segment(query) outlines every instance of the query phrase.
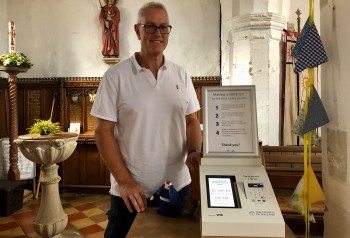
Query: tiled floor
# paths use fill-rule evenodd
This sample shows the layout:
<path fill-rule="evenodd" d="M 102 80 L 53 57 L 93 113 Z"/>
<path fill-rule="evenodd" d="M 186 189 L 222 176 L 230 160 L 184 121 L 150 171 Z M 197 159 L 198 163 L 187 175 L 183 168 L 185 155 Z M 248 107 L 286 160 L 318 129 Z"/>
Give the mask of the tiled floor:
<path fill-rule="evenodd" d="M 68 223 L 64 231 L 60 235 L 60 237 L 74 237 L 99 238 L 103 237 L 104 230 L 107 224 L 107 219 L 106 212 L 108 211 L 110 204 L 110 195 L 95 195 L 91 194 L 87 195 L 77 194 L 67 194 L 61 194 L 61 201 L 65 212 L 68 216 Z M 37 199 L 33 199 L 25 203 L 21 209 L 15 213 L 7 217 L 0 217 L 0 237 L 3 238 L 34 238 L 41 237 L 34 231 L 33 221 L 38 211 L 40 202 L 40 197 Z"/>
<path fill-rule="evenodd" d="M 64 231 L 57 237 L 88 238 L 99 238 L 103 237 L 104 231 L 107 224 L 107 218 L 106 213 L 110 206 L 110 195 L 78 194 L 74 194 L 66 193 L 60 195 L 63 208 L 68 216 L 68 223 Z M 33 222 L 39 208 L 40 202 L 40 197 L 37 199 L 32 199 L 25 203 L 21 209 L 15 213 L 7 217 L 0 217 L 0 238 L 38 238 L 40 237 L 34 230 Z M 322 236 L 312 236 L 312 238 L 322 238 Z M 296 237 L 301 238 L 306 236 L 300 235 Z"/>

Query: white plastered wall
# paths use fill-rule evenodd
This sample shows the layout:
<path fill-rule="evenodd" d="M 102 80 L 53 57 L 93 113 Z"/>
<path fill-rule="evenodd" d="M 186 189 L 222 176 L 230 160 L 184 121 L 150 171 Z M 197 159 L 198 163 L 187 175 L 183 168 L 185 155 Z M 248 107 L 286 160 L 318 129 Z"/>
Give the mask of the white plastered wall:
<path fill-rule="evenodd" d="M 17 50 L 26 53 L 34 63 L 34 67 L 19 77 L 100 77 L 109 66 L 102 62 L 101 47 L 101 29 L 97 19 L 99 12 L 99 4 L 97 0 L 32 0 L 28 1 L 18 0 L 1 0 L 0 5 L 0 53 L 7 53 L 8 49 L 7 30 L 7 23 L 11 20 L 15 21 L 17 33 L 16 42 Z M 308 14 L 308 2 L 303 0 L 292 1 L 288 0 L 234 0 L 161 0 L 166 6 L 169 12 L 171 23 L 174 27 L 170 37 L 170 41 L 165 53 L 167 57 L 185 67 L 191 76 L 222 76 L 224 86 L 229 84 L 234 70 L 231 66 L 234 62 L 234 53 L 239 57 L 239 52 L 234 52 L 232 28 L 232 18 L 244 14 L 248 14 L 253 11 L 259 13 L 273 12 L 288 19 L 296 21 L 295 11 L 298 7 L 302 12 L 302 17 Z M 268 43 L 270 48 L 265 57 L 265 53 L 260 57 L 253 52 L 255 60 L 255 67 L 250 71 L 262 78 L 264 73 L 268 75 L 264 80 L 255 79 L 254 83 L 262 85 L 258 87 L 259 110 L 258 108 L 259 120 L 263 124 L 259 126 L 259 137 L 266 144 L 275 145 L 279 144 L 279 86 L 280 74 L 278 38 L 275 31 L 270 34 L 272 39 Z M 118 6 L 121 12 L 120 35 L 120 58 L 123 60 L 139 49 L 139 43 L 133 30 L 133 25 L 136 21 L 137 10 L 147 0 L 119 0 Z M 266 72 L 259 72 L 259 57 L 263 68 L 267 61 L 271 63 L 271 67 Z M 319 3 L 315 0 L 315 19 L 319 19 L 317 9 Z M 259 33 L 255 39 L 257 47 L 265 39 L 259 39 Z M 222 16 L 222 29 L 220 33 L 220 3 Z M 264 35 L 263 37 L 270 37 L 268 32 Z M 5 77 L 3 72 L 0 76 Z"/>
<path fill-rule="evenodd" d="M 7 27 L 6 29 L 4 28 L 8 26 L 4 24 L 2 24 L 3 26 L 4 27 L 0 27 L 0 29 L 4 29 L 1 31 L 3 31 L 0 35 L 0 55 L 8 52 L 8 37 L 6 33 L 7 31 Z M 7 13 L 6 9 L 7 3 L 6 1 L 0 1 L 0 24 L 5 22 L 7 21 Z M 5 77 L 5 73 L 1 72 L 0 73 L 0 77 Z"/>
<path fill-rule="evenodd" d="M 349 92 L 350 86 L 349 76 L 350 72 L 350 59 L 349 55 L 350 49 L 350 33 L 348 25 L 350 18 L 350 3 L 345 0 L 323 0 L 321 3 L 321 29 L 322 33 L 321 37 L 330 61 L 322 65 L 322 100 L 326 110 L 330 119 L 330 123 L 322 129 L 323 174 L 323 186 L 326 197 L 326 205 L 327 207 L 324 218 L 325 225 L 324 238 L 345 238 L 349 237 L 350 231 L 350 175 L 349 171 L 350 165 L 348 161 L 350 157 L 350 141 L 348 135 L 350 131 L 350 117 L 349 104 L 350 96 Z"/>
<path fill-rule="evenodd" d="M 259 137 L 263 144 L 274 145 L 279 145 L 279 119 L 280 111 L 279 107 L 280 93 L 281 69 L 281 42 L 283 29 L 286 24 L 286 11 L 289 15 L 288 8 L 289 0 L 275 0 L 265 1 L 255 0 L 237 1 L 221 0 L 222 18 L 222 35 L 221 39 L 222 47 L 222 61 L 221 70 L 223 85 L 228 85 L 251 84 L 256 85 L 257 99 L 258 131 Z"/>
<path fill-rule="evenodd" d="M 98 19 L 100 8 L 98 0 L 32 0 L 28 1 L 18 0 L 0 0 L 1 18 L 0 25 L 1 44 L 0 49 L 3 53 L 8 53 L 7 40 L 2 36 L 7 35 L 7 27 L 8 21 L 13 20 L 16 25 L 16 50 L 24 53 L 34 62 L 34 67 L 20 77 L 101 77 L 109 66 L 102 62 L 101 47 L 101 29 Z M 185 67 L 191 76 L 220 76 L 220 44 L 219 35 L 220 13 L 219 0 L 160 0 L 167 8 L 170 18 L 170 22 L 173 26 L 168 46 L 165 53 L 167 57 Z M 140 0 L 119 0 L 118 7 L 121 13 L 121 19 L 119 32 L 120 38 L 120 57 L 122 61 L 139 49 L 139 42 L 132 27 L 136 22 L 137 10 L 148 1 Z"/>

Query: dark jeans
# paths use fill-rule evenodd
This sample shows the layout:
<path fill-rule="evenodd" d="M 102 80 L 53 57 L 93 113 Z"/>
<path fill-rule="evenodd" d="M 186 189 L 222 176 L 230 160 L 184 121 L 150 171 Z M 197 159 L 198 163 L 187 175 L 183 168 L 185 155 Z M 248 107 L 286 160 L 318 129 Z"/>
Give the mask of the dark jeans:
<path fill-rule="evenodd" d="M 111 207 L 107 214 L 109 221 L 106 228 L 104 236 L 106 238 L 125 238 L 137 214 L 135 208 L 132 214 L 127 209 L 123 200 L 121 197 L 111 195 Z M 189 186 L 186 186 L 178 192 L 183 202 L 189 195 Z M 155 199 L 151 201 L 147 198 L 147 207 L 158 207 L 159 203 L 160 202 Z"/>

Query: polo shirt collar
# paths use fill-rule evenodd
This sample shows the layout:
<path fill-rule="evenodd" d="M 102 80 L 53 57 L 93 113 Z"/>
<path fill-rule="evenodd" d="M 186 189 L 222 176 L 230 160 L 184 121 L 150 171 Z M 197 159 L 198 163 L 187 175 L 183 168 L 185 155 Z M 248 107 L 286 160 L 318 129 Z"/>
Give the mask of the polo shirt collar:
<path fill-rule="evenodd" d="M 131 60 L 135 67 L 138 72 L 142 70 L 143 69 L 139 64 L 136 59 L 136 54 L 140 53 L 139 52 L 135 52 L 131 58 Z M 168 68 L 168 64 L 169 64 L 167 59 L 164 55 L 163 58 L 164 56 L 164 62 L 162 66 L 161 65 L 161 69 L 166 69 Z"/>

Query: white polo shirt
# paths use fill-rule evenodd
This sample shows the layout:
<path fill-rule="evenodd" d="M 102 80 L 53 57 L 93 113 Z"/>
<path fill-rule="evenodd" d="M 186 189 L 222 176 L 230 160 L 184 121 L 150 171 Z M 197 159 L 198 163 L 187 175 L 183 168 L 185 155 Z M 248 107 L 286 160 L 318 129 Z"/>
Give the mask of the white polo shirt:
<path fill-rule="evenodd" d="M 185 116 L 198 111 L 200 107 L 191 79 L 182 67 L 166 59 L 163 66 L 159 69 L 156 80 L 151 71 L 140 67 L 134 55 L 130 58 L 121 62 L 107 70 L 100 83 L 91 112 L 92 116 L 119 123 L 115 131 L 115 136 L 119 144 L 123 159 L 132 176 L 143 188 L 148 198 L 166 181 L 170 180 L 178 191 L 192 181 L 185 161 L 187 156 L 186 141 L 186 125 Z M 118 184 L 111 174 L 111 188 L 110 193 L 119 197 Z"/>

